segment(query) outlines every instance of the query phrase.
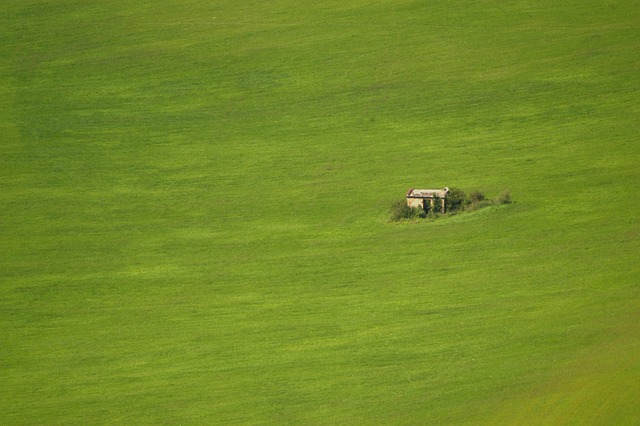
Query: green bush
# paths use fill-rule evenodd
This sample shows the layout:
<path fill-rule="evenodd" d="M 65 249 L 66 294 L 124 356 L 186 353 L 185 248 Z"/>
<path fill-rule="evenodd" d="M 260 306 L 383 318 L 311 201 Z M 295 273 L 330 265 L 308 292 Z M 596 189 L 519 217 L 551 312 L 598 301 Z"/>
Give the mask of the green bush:
<path fill-rule="evenodd" d="M 468 199 L 469 203 L 474 204 L 480 203 L 481 202 L 485 200 L 485 194 L 478 190 L 475 190 L 469 194 L 469 198 Z"/>
<path fill-rule="evenodd" d="M 498 200 L 500 204 L 507 204 L 511 203 L 511 194 L 509 189 L 504 189 L 500 194 Z"/>
<path fill-rule="evenodd" d="M 466 201 L 465 206 L 465 211 L 474 211 L 487 206 L 487 201 L 484 193 L 478 190 L 473 190 L 469 195 Z"/>
<path fill-rule="evenodd" d="M 412 208 L 407 205 L 405 201 L 398 201 L 391 206 L 391 212 L 390 221 L 397 222 L 397 221 L 414 219 L 415 218 L 422 218 L 426 217 L 426 212 L 419 208 Z"/>
<path fill-rule="evenodd" d="M 466 194 L 462 189 L 458 188 L 450 188 L 445 199 L 445 212 L 450 213 L 454 213 L 463 209 L 466 202 Z"/>

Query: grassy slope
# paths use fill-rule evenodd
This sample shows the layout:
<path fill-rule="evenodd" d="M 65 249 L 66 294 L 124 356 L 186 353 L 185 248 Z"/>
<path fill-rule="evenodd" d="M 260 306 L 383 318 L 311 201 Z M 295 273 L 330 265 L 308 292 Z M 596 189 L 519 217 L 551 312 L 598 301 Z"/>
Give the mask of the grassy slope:
<path fill-rule="evenodd" d="M 507 7 L 494 2 L 292 2 L 288 1 L 231 3 L 191 1 L 132 4 L 115 0 L 94 5 L 72 1 L 7 1 L 0 6 L 0 181 L 0 359 L 0 419 L 3 423 L 158 422 L 451 423 L 638 422 L 638 331 L 638 169 L 638 11 L 632 2 L 521 2 Z M 479 187 L 491 195 L 508 185 L 518 203 L 436 223 L 386 224 L 386 208 L 413 185 Z"/>

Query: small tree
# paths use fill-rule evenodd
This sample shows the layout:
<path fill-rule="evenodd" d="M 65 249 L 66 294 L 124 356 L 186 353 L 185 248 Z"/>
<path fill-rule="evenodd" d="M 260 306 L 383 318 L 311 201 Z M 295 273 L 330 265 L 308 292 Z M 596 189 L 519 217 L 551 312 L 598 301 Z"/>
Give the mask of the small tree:
<path fill-rule="evenodd" d="M 451 188 L 447 194 L 445 201 L 445 211 L 449 213 L 454 213 L 464 207 L 466 200 L 466 194 L 462 189 L 458 188 Z"/>

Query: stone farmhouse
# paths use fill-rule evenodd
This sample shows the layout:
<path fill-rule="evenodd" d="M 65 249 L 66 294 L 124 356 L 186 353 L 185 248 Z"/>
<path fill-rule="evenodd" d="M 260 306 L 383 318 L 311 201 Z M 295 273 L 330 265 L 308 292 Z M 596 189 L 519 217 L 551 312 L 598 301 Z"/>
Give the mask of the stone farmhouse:
<path fill-rule="evenodd" d="M 407 205 L 412 208 L 416 207 L 421 208 L 426 211 L 432 210 L 434 209 L 436 200 L 439 201 L 441 214 L 445 212 L 445 199 L 449 190 L 448 186 L 443 189 L 411 189 L 406 193 Z"/>

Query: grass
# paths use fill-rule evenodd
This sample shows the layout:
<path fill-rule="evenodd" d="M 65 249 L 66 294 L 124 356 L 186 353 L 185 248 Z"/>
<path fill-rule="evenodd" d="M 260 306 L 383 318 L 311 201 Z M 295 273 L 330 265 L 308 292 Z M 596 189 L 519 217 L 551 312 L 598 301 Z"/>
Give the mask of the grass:
<path fill-rule="evenodd" d="M 102 2 L 4 1 L 0 7 L 0 271 L 0 422 L 9 424 L 60 423 L 204 423 L 403 424 L 638 423 L 638 340 L 638 159 L 638 10 L 631 1 L 495 4 L 461 2 L 269 2 Z M 508 186 L 516 202 L 430 223 L 388 224 L 388 206 L 413 186 L 478 188 L 491 195 Z"/>

